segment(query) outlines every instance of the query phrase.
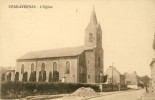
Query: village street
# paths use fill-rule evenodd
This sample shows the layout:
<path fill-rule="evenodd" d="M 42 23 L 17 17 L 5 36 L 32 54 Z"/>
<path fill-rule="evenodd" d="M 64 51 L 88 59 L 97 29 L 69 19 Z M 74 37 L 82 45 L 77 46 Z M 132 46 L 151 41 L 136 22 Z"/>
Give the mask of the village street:
<path fill-rule="evenodd" d="M 91 100 L 142 100 L 140 98 L 143 94 L 145 91 L 143 90 L 133 90 L 129 91 L 122 92 L 118 93 L 120 92 L 108 95 L 106 95 L 94 98 L 90 99 Z"/>
<path fill-rule="evenodd" d="M 155 100 L 155 96 L 154 96 L 150 94 L 148 95 L 150 96 L 146 95 L 144 88 L 143 90 L 135 90 L 123 91 L 109 92 L 103 92 L 99 95 L 94 97 L 83 98 L 71 96 L 65 96 L 61 98 L 57 98 L 56 100 Z"/>
<path fill-rule="evenodd" d="M 146 93 L 144 89 L 142 90 L 134 90 L 122 91 L 106 92 L 102 92 L 97 94 L 99 95 L 87 97 L 83 96 L 75 96 L 71 94 L 66 94 L 62 95 L 64 94 L 58 95 L 44 95 L 34 96 L 30 96 L 24 99 L 40 100 L 44 99 L 57 100 L 155 100 L 155 96 L 153 93 L 153 95 L 149 93 Z"/>

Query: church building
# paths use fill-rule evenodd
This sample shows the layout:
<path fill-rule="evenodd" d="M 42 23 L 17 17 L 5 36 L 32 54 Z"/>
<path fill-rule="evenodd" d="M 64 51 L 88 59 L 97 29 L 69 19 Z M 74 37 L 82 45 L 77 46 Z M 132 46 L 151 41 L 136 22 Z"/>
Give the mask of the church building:
<path fill-rule="evenodd" d="M 102 37 L 102 32 L 101 27 L 97 20 L 96 14 L 94 8 L 93 9 L 91 15 L 90 21 L 88 25 L 85 30 L 85 37 L 84 45 L 82 46 L 65 48 L 49 50 L 37 51 L 30 52 L 24 55 L 17 59 L 17 70 L 16 74 L 20 75 L 17 79 L 20 81 L 42 82 L 56 82 L 77 83 L 101 83 L 103 80 L 103 73 L 104 69 L 103 64 L 103 58 Z"/>

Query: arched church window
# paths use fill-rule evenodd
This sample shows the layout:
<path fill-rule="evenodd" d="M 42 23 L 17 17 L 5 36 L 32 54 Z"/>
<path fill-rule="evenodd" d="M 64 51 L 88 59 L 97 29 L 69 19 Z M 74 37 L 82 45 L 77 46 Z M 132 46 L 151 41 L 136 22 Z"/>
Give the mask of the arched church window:
<path fill-rule="evenodd" d="M 53 71 L 57 71 L 57 63 L 55 61 L 53 64 Z"/>
<path fill-rule="evenodd" d="M 98 59 L 98 67 L 100 67 L 100 56 Z"/>
<path fill-rule="evenodd" d="M 34 72 L 34 63 L 32 63 L 31 66 L 31 72 Z"/>
<path fill-rule="evenodd" d="M 21 74 L 24 74 L 24 64 L 22 64 L 21 69 Z"/>
<path fill-rule="evenodd" d="M 70 62 L 68 60 L 66 63 L 66 74 L 70 74 Z"/>
<path fill-rule="evenodd" d="M 45 63 L 42 63 L 41 70 L 42 72 L 45 71 Z"/>
<path fill-rule="evenodd" d="M 88 79 L 90 79 L 90 75 L 88 75 Z"/>
<path fill-rule="evenodd" d="M 88 65 L 90 65 L 90 60 L 88 60 Z"/>
<path fill-rule="evenodd" d="M 91 33 L 89 33 L 89 42 L 93 42 L 93 34 Z"/>

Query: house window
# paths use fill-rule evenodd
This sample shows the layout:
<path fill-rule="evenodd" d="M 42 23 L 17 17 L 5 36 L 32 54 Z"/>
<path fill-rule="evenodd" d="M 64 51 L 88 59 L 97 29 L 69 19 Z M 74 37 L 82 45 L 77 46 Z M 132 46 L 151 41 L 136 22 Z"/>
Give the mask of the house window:
<path fill-rule="evenodd" d="M 31 72 L 34 72 L 34 63 L 32 63 L 31 66 Z"/>
<path fill-rule="evenodd" d="M 21 74 L 24 74 L 24 64 L 22 64 L 21 69 Z"/>
<path fill-rule="evenodd" d="M 43 73 L 45 70 L 45 63 L 42 63 L 41 70 Z"/>
<path fill-rule="evenodd" d="M 70 62 L 68 60 L 66 63 L 66 74 L 70 74 Z"/>
<path fill-rule="evenodd" d="M 57 63 L 55 61 L 53 64 L 53 71 L 57 71 Z"/>
<path fill-rule="evenodd" d="M 93 40 L 93 34 L 91 33 L 89 33 L 89 42 L 92 42 Z"/>
<path fill-rule="evenodd" d="M 90 79 L 90 75 L 88 75 L 88 79 Z"/>

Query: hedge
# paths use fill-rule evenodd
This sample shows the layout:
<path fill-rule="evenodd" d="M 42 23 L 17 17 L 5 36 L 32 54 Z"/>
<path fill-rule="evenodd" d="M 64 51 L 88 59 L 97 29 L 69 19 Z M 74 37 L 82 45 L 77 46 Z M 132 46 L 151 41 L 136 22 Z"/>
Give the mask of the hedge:
<path fill-rule="evenodd" d="M 15 81 L 17 82 L 7 81 L 9 82 L 5 82 L 1 83 L 1 97 L 4 98 L 19 98 L 24 97 L 30 95 L 48 94 L 55 94 L 70 93 L 74 92 L 76 90 L 81 87 L 90 87 L 96 91 L 97 93 L 99 90 L 99 86 L 94 84 L 86 84 L 70 83 L 58 83 L 42 82 L 23 82 Z"/>
<path fill-rule="evenodd" d="M 6 99 L 7 98 L 20 98 L 32 95 L 49 94 L 58 94 L 67 93 L 71 93 L 77 90 L 78 88 L 83 87 L 90 87 L 96 91 L 97 92 L 101 91 L 99 89 L 99 84 L 87 84 L 71 83 L 60 83 L 44 82 L 21 82 L 17 81 L 11 82 L 13 81 L 9 81 L 7 82 L 2 82 L 1 85 L 1 97 Z M 119 90 L 118 87 L 118 85 L 106 84 L 102 84 L 102 91 L 105 92 L 111 91 L 115 91 Z M 125 85 L 121 85 L 121 90 L 126 90 L 127 88 L 127 86 Z M 113 90 L 112 88 L 113 86 Z"/>

